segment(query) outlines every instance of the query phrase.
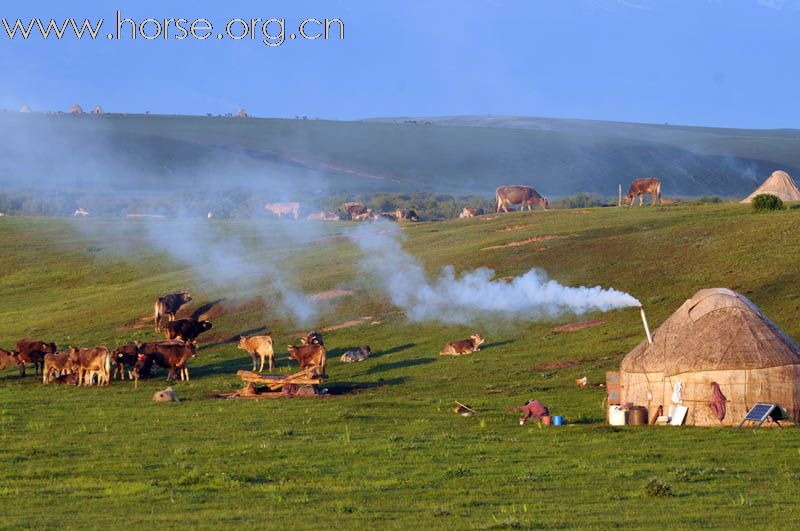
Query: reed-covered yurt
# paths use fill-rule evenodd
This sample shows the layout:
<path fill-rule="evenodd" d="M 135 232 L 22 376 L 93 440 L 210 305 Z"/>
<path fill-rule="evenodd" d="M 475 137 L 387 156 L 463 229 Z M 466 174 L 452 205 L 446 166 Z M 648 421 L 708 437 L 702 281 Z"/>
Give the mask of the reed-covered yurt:
<path fill-rule="evenodd" d="M 788 173 L 779 170 L 772 173 L 767 180 L 746 198 L 739 203 L 751 203 L 754 197 L 761 194 L 767 194 L 774 195 L 785 201 L 800 201 L 800 191 L 794 181 Z"/>
<path fill-rule="evenodd" d="M 678 380 L 682 383 L 682 405 L 688 407 L 685 424 L 702 426 L 738 425 L 752 406 L 758 402 L 777 403 L 794 418 L 800 417 L 800 347 L 771 321 L 746 297 L 728 288 L 701 289 L 661 325 L 652 336 L 652 345 L 646 339 L 623 359 L 620 372 L 621 402 L 647 407 L 651 417 L 662 405 L 666 414 L 672 404 L 675 385 Z M 724 405 L 725 417 L 720 420 L 710 405 L 716 398 L 711 382 L 716 382 L 727 401 Z"/>

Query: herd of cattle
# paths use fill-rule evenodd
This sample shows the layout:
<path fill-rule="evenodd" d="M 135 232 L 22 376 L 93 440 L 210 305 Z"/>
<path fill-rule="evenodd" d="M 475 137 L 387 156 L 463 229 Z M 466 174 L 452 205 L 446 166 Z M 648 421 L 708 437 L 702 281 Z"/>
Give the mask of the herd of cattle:
<path fill-rule="evenodd" d="M 341 205 L 338 212 L 322 211 L 307 215 L 305 219 L 313 221 L 337 221 L 341 220 L 368 221 L 386 220 L 399 222 L 420 220 L 414 209 L 400 208 L 392 212 L 377 213 L 360 202 L 348 202 Z M 494 213 L 509 212 L 509 206 L 518 205 L 521 211 L 532 210 L 535 205 L 547 211 L 549 203 L 547 198 L 542 196 L 533 187 L 520 185 L 499 186 L 496 190 Z M 638 196 L 641 207 L 644 195 L 651 194 L 653 206 L 657 199 L 661 203 L 661 181 L 655 178 L 633 180 L 625 199 L 625 205 L 632 205 Z M 295 220 L 299 219 L 301 207 L 300 202 L 288 202 L 284 203 L 267 203 L 263 209 L 278 218 L 289 217 Z M 464 207 L 458 218 L 469 218 L 485 214 L 484 208 Z"/>

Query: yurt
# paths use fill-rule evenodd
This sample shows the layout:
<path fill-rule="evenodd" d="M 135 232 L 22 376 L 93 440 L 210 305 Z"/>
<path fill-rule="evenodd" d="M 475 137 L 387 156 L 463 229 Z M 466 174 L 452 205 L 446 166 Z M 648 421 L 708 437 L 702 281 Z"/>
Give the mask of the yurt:
<path fill-rule="evenodd" d="M 769 194 L 774 195 L 785 201 L 800 201 L 800 191 L 794 181 L 786 172 L 778 170 L 772 173 L 766 181 L 751 194 L 739 203 L 750 203 L 754 197 L 760 194 Z"/>
<path fill-rule="evenodd" d="M 245 109 L 241 108 L 236 114 L 236 118 L 248 118 L 249 116 Z"/>
<path fill-rule="evenodd" d="M 739 293 L 723 288 L 701 289 L 661 325 L 652 336 L 652 344 L 646 339 L 623 359 L 620 372 L 621 402 L 647 407 L 651 419 L 662 405 L 665 416 L 673 404 L 688 407 L 684 424 L 700 426 L 738 425 L 752 406 L 758 402 L 779 404 L 792 418 L 800 418 L 800 347 L 763 314 L 751 301 Z M 711 405 L 718 396 L 711 382 L 718 383 L 718 389 L 727 400 L 721 409 L 723 418 L 719 418 L 719 406 L 713 409 Z M 674 398 L 679 398 L 681 403 L 675 404 Z M 675 394 L 676 385 L 682 388 Z"/>
<path fill-rule="evenodd" d="M 20 108 L 19 112 L 24 113 L 30 113 L 32 112 L 30 107 L 26 104 L 25 104 Z"/>
<path fill-rule="evenodd" d="M 101 106 L 100 105 L 96 105 L 94 109 L 92 110 L 92 114 L 99 115 L 104 114 L 104 112 Z"/>
<path fill-rule="evenodd" d="M 83 111 L 79 104 L 74 104 L 69 108 L 68 112 L 71 114 L 83 114 Z"/>

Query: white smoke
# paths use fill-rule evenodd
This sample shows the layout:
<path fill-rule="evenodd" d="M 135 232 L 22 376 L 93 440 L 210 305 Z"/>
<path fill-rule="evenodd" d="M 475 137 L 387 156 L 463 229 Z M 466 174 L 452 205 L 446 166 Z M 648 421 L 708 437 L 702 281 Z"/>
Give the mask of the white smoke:
<path fill-rule="evenodd" d="M 364 253 L 360 265 L 363 272 L 377 279 L 394 304 L 404 310 L 408 319 L 415 321 L 438 321 L 448 323 L 470 323 L 482 318 L 498 316 L 535 320 L 570 314 L 577 315 L 592 311 L 603 311 L 640 305 L 639 301 L 627 293 L 600 287 L 568 287 L 548 278 L 544 271 L 533 269 L 510 281 L 494 280 L 495 272 L 487 268 L 480 268 L 456 275 L 453 266 L 446 266 L 437 279 L 430 280 L 419 260 L 403 250 L 398 227 L 382 223 L 371 227 L 367 226 L 359 228 L 350 236 Z"/>

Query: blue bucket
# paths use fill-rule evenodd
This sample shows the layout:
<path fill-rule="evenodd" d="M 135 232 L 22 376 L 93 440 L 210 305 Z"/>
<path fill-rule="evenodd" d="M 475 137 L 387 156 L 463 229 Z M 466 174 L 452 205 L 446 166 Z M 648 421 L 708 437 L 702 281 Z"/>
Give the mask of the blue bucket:
<path fill-rule="evenodd" d="M 552 419 L 552 425 L 555 426 L 561 426 L 563 423 L 563 416 L 553 416 Z"/>

